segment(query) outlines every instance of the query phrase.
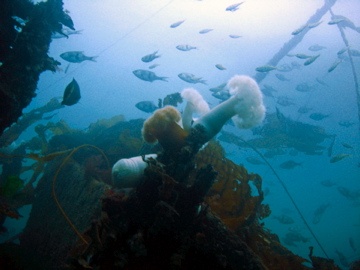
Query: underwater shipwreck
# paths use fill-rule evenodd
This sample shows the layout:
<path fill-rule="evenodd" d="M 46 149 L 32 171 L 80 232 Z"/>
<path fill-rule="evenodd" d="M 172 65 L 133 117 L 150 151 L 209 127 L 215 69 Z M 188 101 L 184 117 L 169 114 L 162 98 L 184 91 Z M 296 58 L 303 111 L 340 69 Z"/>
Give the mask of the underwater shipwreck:
<path fill-rule="evenodd" d="M 309 246 L 309 256 L 305 258 L 296 255 L 283 245 L 277 235 L 266 229 L 262 220 L 271 215 L 271 207 L 264 203 L 264 192 L 260 175 L 248 172 L 246 168 L 228 159 L 219 141 L 230 143 L 243 147 L 275 149 L 281 147 L 292 147 L 309 155 L 319 155 L 324 149 L 321 143 L 334 137 L 321 127 L 301 123 L 284 116 L 280 111 L 266 115 L 258 84 L 266 74 L 260 73 L 254 80 L 246 76 L 234 76 L 227 83 L 233 96 L 211 110 L 207 108 L 199 119 L 193 121 L 194 103 L 185 93 L 170 95 L 164 98 L 159 107 L 148 119 L 127 120 L 121 115 L 99 120 L 84 130 L 74 129 L 64 121 L 51 122 L 51 117 L 46 125 L 38 123 L 52 113 L 64 107 L 55 97 L 43 106 L 23 114 L 22 110 L 32 101 L 41 72 L 48 70 L 57 72 L 58 62 L 47 55 L 53 32 L 61 32 L 63 25 L 73 28 L 71 17 L 63 10 L 62 0 L 49 0 L 35 5 L 26 0 L 8 1 L 0 3 L 0 8 L 7 16 L 0 16 L 1 31 L 8 30 L 6 40 L 1 43 L 0 90 L 1 119 L 0 124 L 0 227 L 5 232 L 5 219 L 21 219 L 18 209 L 26 205 L 32 206 L 24 231 L 0 244 L 0 269 L 306 269 L 340 269 L 331 258 L 313 256 L 313 247 Z M 264 121 L 262 128 L 253 130 L 259 136 L 250 142 L 221 129 L 230 119 L 236 117 L 238 127 L 248 129 Z M 269 61 L 269 65 L 275 65 L 302 39 L 296 36 Z M 15 14 L 31 18 L 21 32 L 15 32 L 10 19 Z M 9 147 L 30 127 L 34 128 L 36 136 L 13 147 Z M 318 21 L 336 1 L 327 1 L 308 22 Z M 178 102 L 188 102 L 183 114 L 176 109 Z M 360 261 L 354 261 L 349 269 L 360 269 Z M 31 175 L 26 181 L 19 177 L 25 172 Z M 300 130 L 310 137 L 296 137 Z M 17 14 L 20 9 L 29 14 Z"/>

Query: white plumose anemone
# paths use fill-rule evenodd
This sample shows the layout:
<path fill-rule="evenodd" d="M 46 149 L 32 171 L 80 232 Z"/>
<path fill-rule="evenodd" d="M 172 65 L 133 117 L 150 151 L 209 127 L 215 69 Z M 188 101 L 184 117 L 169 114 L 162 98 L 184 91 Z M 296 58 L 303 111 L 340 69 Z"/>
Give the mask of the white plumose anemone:
<path fill-rule="evenodd" d="M 210 109 L 207 103 L 196 89 L 192 88 L 185 88 L 181 93 L 182 98 L 186 100 L 188 102 L 187 103 L 184 110 L 182 114 L 182 121 L 183 129 L 187 131 L 190 131 L 193 119 L 193 114 L 197 114 L 201 116 L 209 112 L 211 110 Z"/>
<path fill-rule="evenodd" d="M 201 125 L 205 128 L 206 136 L 209 140 L 217 134 L 225 123 L 231 118 L 236 126 L 243 129 L 249 129 L 261 123 L 265 116 L 265 107 L 263 103 L 263 95 L 258 85 L 255 80 L 248 76 L 242 75 L 236 75 L 229 80 L 227 84 L 231 97 L 214 108 L 212 110 L 195 121 L 193 126 Z"/>
<path fill-rule="evenodd" d="M 113 182 L 116 187 L 121 188 L 130 188 L 135 187 L 139 183 L 140 179 L 144 172 L 148 164 L 144 161 L 142 156 L 138 156 L 133 158 L 125 159 L 121 159 L 117 161 L 114 165 L 112 169 Z M 151 157 L 152 158 L 156 159 L 157 155 L 155 154 L 149 154 L 145 156 L 145 160 Z"/>

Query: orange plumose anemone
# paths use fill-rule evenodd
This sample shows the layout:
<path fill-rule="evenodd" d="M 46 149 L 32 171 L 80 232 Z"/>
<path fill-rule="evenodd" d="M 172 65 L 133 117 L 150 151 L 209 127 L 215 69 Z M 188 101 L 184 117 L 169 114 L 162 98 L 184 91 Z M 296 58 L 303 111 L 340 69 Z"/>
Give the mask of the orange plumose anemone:
<path fill-rule="evenodd" d="M 152 116 L 145 121 L 142 130 L 142 135 L 145 141 L 149 143 L 155 143 L 158 141 L 162 147 L 166 150 L 178 150 L 185 145 L 185 139 L 188 134 L 178 123 L 181 119 L 181 116 L 179 112 L 175 107 L 171 106 L 164 106 L 166 107 L 156 110 Z"/>

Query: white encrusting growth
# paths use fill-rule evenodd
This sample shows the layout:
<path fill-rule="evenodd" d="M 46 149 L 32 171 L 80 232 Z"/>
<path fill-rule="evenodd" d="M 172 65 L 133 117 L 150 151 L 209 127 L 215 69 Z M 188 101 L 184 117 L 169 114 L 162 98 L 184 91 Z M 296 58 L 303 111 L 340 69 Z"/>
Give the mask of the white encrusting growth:
<path fill-rule="evenodd" d="M 132 157 L 134 158 L 125 159 L 121 159 L 115 163 L 112 169 L 113 182 L 116 187 L 121 188 L 129 188 L 136 187 L 140 180 L 148 164 L 144 161 L 142 156 Z M 155 154 L 149 154 L 145 155 L 145 159 L 152 158 L 156 159 L 157 155 Z"/>

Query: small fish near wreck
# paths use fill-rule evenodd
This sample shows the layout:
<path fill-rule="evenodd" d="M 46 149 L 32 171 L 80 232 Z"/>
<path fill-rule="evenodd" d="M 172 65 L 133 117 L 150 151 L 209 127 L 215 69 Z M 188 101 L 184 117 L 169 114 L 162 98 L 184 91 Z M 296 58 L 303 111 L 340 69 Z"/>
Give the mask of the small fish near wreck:
<path fill-rule="evenodd" d="M 292 160 L 287 160 L 289 161 L 286 161 L 280 164 L 280 168 L 285 169 L 292 169 L 298 166 L 301 166 L 302 163 L 299 163 Z"/>
<path fill-rule="evenodd" d="M 136 102 L 135 107 L 138 109 L 142 111 L 147 113 L 151 113 L 155 111 L 155 110 L 159 108 L 153 103 L 155 102 L 149 101 L 142 101 L 137 103 Z"/>
<path fill-rule="evenodd" d="M 182 21 L 178 21 L 170 25 L 170 28 L 175 28 L 181 25 L 185 20 L 180 20 Z"/>
<path fill-rule="evenodd" d="M 313 56 L 309 58 L 304 62 L 304 66 L 306 66 L 312 64 L 320 55 L 321 54 L 314 56 Z"/>
<path fill-rule="evenodd" d="M 327 114 L 327 115 L 320 113 L 313 113 L 311 114 L 310 114 L 309 118 L 310 118 L 316 121 L 320 121 L 330 116 Z"/>
<path fill-rule="evenodd" d="M 176 48 L 177 49 L 181 51 L 189 51 L 195 49 L 197 49 L 197 47 L 186 44 L 180 44 L 182 45 L 177 45 Z"/>
<path fill-rule="evenodd" d="M 63 27 L 59 32 L 53 33 L 51 37 L 54 39 L 67 38 L 69 38 L 70 35 L 76 35 L 81 34 L 83 30 L 73 30 L 69 28 L 65 28 Z"/>
<path fill-rule="evenodd" d="M 64 105 L 70 106 L 75 104 L 79 101 L 81 97 L 80 90 L 79 86 L 76 80 L 73 77 L 73 80 L 69 83 L 65 89 L 63 97 L 63 102 L 62 100 L 61 104 Z"/>
<path fill-rule="evenodd" d="M 141 59 L 142 61 L 146 63 L 153 61 L 155 59 L 160 57 L 160 55 L 157 55 L 158 51 L 156 51 L 152 53 L 144 56 Z"/>
<path fill-rule="evenodd" d="M 332 157 L 331 156 L 330 163 L 335 163 L 341 160 L 350 156 L 350 154 L 339 154 L 337 155 L 336 155 Z"/>
<path fill-rule="evenodd" d="M 133 73 L 136 77 L 140 79 L 145 81 L 152 82 L 156 80 L 166 81 L 167 83 L 167 77 L 161 77 L 157 76 L 154 72 L 146 70 L 140 69 L 136 70 L 134 70 Z"/>
<path fill-rule="evenodd" d="M 219 64 L 216 64 L 215 67 L 220 70 L 226 70 L 226 69 L 223 65 Z"/>
<path fill-rule="evenodd" d="M 199 83 L 206 84 L 206 81 L 201 78 L 202 77 L 197 77 L 193 74 L 187 73 L 182 73 L 178 74 L 178 77 L 184 81 L 190 83 L 194 84 Z"/>
<path fill-rule="evenodd" d="M 233 12 L 237 10 L 238 10 L 240 5 L 244 3 L 245 2 L 243 2 L 239 3 L 233 4 L 229 6 L 224 10 L 227 11 Z"/>
<path fill-rule="evenodd" d="M 86 60 L 87 60 L 95 62 L 97 61 L 95 60 L 97 56 L 87 56 L 81 51 L 70 51 L 60 54 L 60 57 L 66 61 L 72 63 L 80 63 Z"/>
<path fill-rule="evenodd" d="M 203 29 L 199 31 L 199 34 L 205 34 L 210 32 L 214 30 L 212 29 Z"/>
<path fill-rule="evenodd" d="M 267 72 L 277 69 L 277 67 L 268 65 L 264 65 L 266 66 L 261 66 L 256 68 L 255 70 L 259 72 Z"/>

